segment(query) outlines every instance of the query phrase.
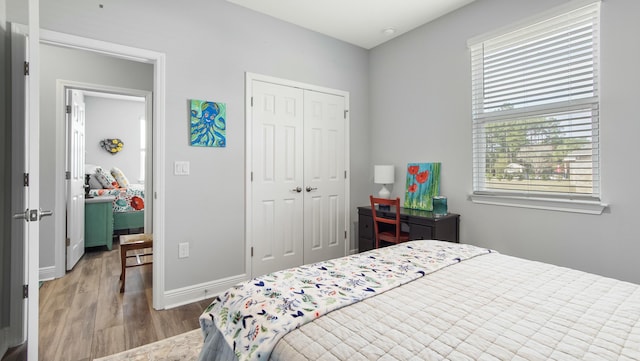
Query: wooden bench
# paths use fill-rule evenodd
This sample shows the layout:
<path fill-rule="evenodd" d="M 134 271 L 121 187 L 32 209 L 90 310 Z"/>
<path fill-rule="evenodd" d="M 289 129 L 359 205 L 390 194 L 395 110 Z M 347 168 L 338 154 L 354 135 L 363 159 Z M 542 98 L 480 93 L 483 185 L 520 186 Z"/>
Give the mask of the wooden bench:
<path fill-rule="evenodd" d="M 120 293 L 123 293 L 125 288 L 126 272 L 126 268 L 140 266 L 152 263 L 152 260 L 148 260 L 153 254 L 153 242 L 151 234 L 133 234 L 129 235 L 120 236 L 121 273 L 120 277 L 121 283 Z M 134 254 L 129 254 L 127 253 L 134 250 L 144 250 L 141 252 L 137 252 Z M 127 263 L 127 259 L 136 259 L 132 264 Z"/>

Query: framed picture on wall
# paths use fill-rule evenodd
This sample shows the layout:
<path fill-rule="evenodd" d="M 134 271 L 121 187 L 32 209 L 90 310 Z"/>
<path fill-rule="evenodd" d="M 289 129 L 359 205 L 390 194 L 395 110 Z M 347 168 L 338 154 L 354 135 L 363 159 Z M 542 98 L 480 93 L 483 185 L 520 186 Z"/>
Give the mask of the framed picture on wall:
<path fill-rule="evenodd" d="M 440 163 L 409 163 L 407 166 L 406 191 L 404 205 L 402 205 L 406 208 L 433 211 L 433 197 L 438 196 L 440 189 Z"/>
<path fill-rule="evenodd" d="M 226 147 L 226 104 L 224 103 L 202 100 L 196 100 L 194 99 L 190 101 L 190 143 L 192 146 L 211 147 Z"/>

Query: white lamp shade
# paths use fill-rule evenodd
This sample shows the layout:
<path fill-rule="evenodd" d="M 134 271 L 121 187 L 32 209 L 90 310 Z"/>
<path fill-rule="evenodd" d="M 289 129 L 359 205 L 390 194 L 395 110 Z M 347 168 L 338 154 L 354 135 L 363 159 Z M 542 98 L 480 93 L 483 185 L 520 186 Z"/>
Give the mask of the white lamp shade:
<path fill-rule="evenodd" d="M 394 165 L 374 165 L 374 183 L 379 184 L 394 184 Z"/>

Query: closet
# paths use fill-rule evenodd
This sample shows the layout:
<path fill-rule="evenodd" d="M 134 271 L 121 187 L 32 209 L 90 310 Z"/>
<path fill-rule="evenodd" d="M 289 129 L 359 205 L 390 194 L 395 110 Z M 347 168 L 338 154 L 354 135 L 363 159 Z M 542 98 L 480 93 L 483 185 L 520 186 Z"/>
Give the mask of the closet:
<path fill-rule="evenodd" d="M 311 90 L 304 87 L 254 79 L 249 79 L 247 88 L 251 96 L 248 119 L 251 146 L 248 227 L 249 232 L 248 243 L 251 248 L 252 276 L 256 276 L 287 268 L 343 256 L 346 252 L 348 189 L 346 150 L 347 146 L 347 121 L 348 95 L 340 92 Z"/>

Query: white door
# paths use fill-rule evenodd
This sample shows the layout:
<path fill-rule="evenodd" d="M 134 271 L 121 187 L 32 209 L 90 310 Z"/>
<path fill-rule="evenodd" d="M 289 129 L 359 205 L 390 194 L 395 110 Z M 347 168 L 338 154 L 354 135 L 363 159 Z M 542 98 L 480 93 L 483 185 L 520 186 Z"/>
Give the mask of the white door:
<path fill-rule="evenodd" d="M 345 98 L 342 96 L 306 90 L 304 94 L 304 182 L 305 186 L 304 211 L 304 263 L 312 263 L 344 256 L 346 239 L 345 196 L 346 169 L 345 164 L 345 137 L 346 109 Z"/>
<path fill-rule="evenodd" d="M 66 168 L 67 174 L 67 236 L 66 269 L 70 271 L 84 254 L 84 173 L 85 141 L 85 106 L 82 92 L 75 89 L 66 89 L 66 96 L 67 148 L 67 164 Z"/>
<path fill-rule="evenodd" d="M 302 264 L 303 260 L 303 249 L 301 241 L 303 236 L 303 119 L 303 92 L 299 89 L 258 81 L 253 81 L 252 134 L 252 158 L 253 162 L 252 187 L 252 225 L 253 245 L 252 274 L 256 276 Z"/>
<path fill-rule="evenodd" d="M 14 220 L 11 227 L 12 245 L 21 243 L 22 247 L 16 247 L 17 254 L 12 253 L 17 266 L 23 266 L 20 270 L 12 265 L 11 274 L 12 280 L 17 273 L 21 273 L 25 297 L 20 297 L 16 305 L 12 299 L 11 308 L 11 327 L 22 333 L 13 337 L 19 341 L 27 340 L 27 360 L 38 360 L 38 313 L 39 297 L 38 293 L 39 269 L 39 222 L 42 216 L 53 214 L 49 211 L 43 212 L 39 207 L 39 74 L 39 39 L 38 0 L 29 0 L 28 5 L 29 29 L 21 29 L 12 23 L 12 66 L 11 70 L 12 84 L 12 193 L 16 196 L 12 197 L 12 211 Z"/>
<path fill-rule="evenodd" d="M 26 319 L 27 304 L 21 292 L 23 285 L 28 283 L 26 244 L 28 240 L 27 235 L 28 228 L 24 218 L 26 216 L 25 211 L 28 207 L 28 195 L 26 191 L 24 175 L 27 164 L 26 159 L 27 155 L 26 142 L 27 138 L 26 121 L 28 112 L 27 95 L 28 87 L 27 80 L 24 74 L 24 65 L 27 60 L 27 29 L 19 27 L 13 24 L 11 30 L 11 65 L 11 90 L 12 94 L 11 113 L 11 133 L 11 178 L 10 182 L 11 192 L 11 232 L 10 265 L 11 274 L 9 298 L 9 320 L 5 338 L 0 339 L 3 344 L 2 350 L 21 344 L 26 340 Z"/>
<path fill-rule="evenodd" d="M 251 226 L 249 243 L 253 245 L 252 276 L 256 276 L 275 271 L 345 255 L 346 219 L 345 114 L 346 102 L 345 97 L 257 80 L 252 80 L 251 85 L 252 106 L 251 110 L 251 170 L 252 174 L 251 191 Z"/>

